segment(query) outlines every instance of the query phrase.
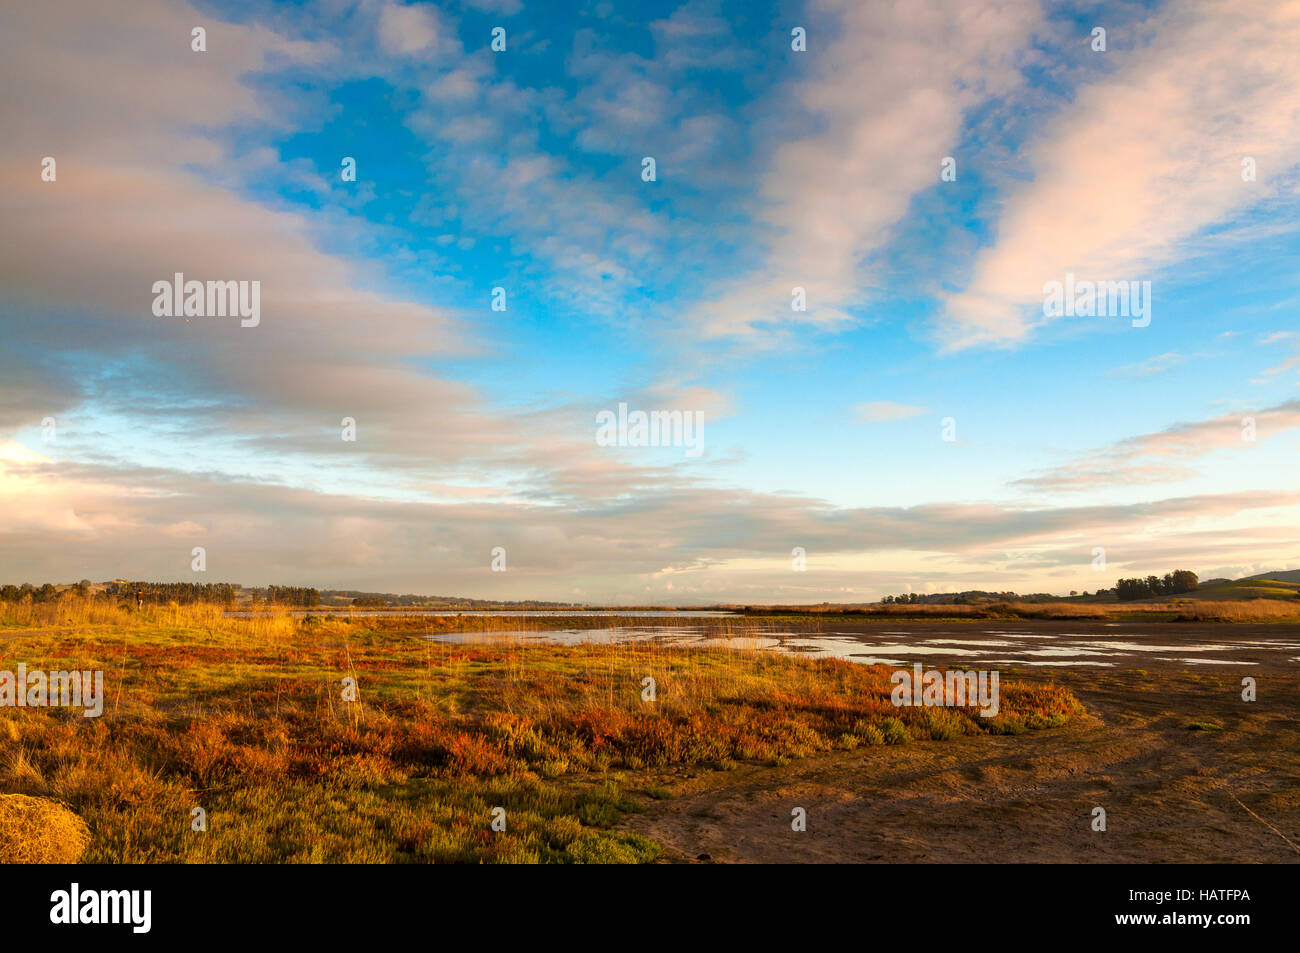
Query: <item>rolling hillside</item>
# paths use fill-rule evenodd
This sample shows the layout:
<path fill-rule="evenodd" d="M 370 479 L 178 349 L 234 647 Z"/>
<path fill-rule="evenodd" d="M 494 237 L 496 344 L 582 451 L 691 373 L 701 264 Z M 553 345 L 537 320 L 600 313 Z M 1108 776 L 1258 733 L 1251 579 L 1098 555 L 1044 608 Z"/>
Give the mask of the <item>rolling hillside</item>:
<path fill-rule="evenodd" d="M 1300 569 L 1295 570 L 1273 571 L 1258 574 L 1254 576 L 1246 577 L 1241 582 L 1256 580 L 1269 580 L 1288 583 L 1300 584 Z"/>
<path fill-rule="evenodd" d="M 1300 572 L 1290 572 L 1272 573 L 1210 585 L 1172 598 L 1164 597 L 1144 601 L 1171 601 L 1185 599 L 1217 601 L 1237 601 L 1263 598 L 1278 599 L 1300 599 Z"/>

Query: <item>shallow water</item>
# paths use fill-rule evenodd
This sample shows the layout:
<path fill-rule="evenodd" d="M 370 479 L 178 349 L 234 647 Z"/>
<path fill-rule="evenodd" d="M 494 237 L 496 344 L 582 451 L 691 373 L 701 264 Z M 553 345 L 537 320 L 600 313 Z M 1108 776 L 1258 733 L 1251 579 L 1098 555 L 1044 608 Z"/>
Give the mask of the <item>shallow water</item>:
<path fill-rule="evenodd" d="M 1288 654 L 1297 646 L 1294 631 L 1276 629 L 1277 638 L 1261 638 L 1258 627 L 1235 630 L 1231 627 L 1217 627 L 1209 639 L 1204 630 L 1167 623 L 1128 628 L 1124 634 L 1101 631 L 1041 631 L 1043 624 L 1028 623 L 1022 628 L 918 626 L 912 630 L 811 632 L 764 630 L 751 636 L 722 636 L 705 625 L 637 625 L 587 629 L 448 633 L 425 636 L 431 640 L 458 643 L 620 644 L 654 642 L 669 645 L 728 648 L 847 659 L 860 664 L 906 665 L 921 660 L 934 666 L 949 663 L 965 668 L 1000 665 L 1036 667 L 1150 667 L 1153 662 L 1163 666 L 1257 666 L 1263 663 L 1291 666 L 1299 659 Z M 1243 638 L 1228 637 L 1239 630 Z"/>
<path fill-rule="evenodd" d="M 519 618 L 538 617 L 701 618 L 715 618 L 734 617 L 735 613 L 717 610 L 465 610 L 425 609 L 421 608 L 317 608 L 292 610 L 289 614 L 296 617 L 312 615 L 347 617 L 391 616 L 396 617 L 425 616 L 447 617 L 466 616 L 472 617 L 485 616 Z M 246 618 L 269 614 L 269 610 L 232 610 L 223 614 L 227 617 Z"/>

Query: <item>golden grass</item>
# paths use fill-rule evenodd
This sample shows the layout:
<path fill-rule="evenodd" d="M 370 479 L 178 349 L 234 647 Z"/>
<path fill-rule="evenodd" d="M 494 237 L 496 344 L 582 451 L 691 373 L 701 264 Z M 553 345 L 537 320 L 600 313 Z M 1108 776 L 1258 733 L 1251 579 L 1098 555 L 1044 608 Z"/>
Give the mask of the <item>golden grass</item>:
<path fill-rule="evenodd" d="M 1253 599 L 1240 601 L 1192 601 L 1168 607 L 1176 612 L 1176 621 L 1218 622 L 1242 623 L 1255 622 L 1300 622 L 1300 602 L 1287 602 L 1274 599 Z"/>
<path fill-rule="evenodd" d="M 428 641 L 421 630 L 375 631 L 360 620 L 271 617 L 232 620 L 207 607 L 156 607 L 111 625 L 95 610 L 66 605 L 38 625 L 18 626 L 7 616 L 0 644 L 0 668 L 103 669 L 107 696 L 103 717 L 93 720 L 63 709 L 0 709 L 0 790 L 65 801 L 88 822 L 92 837 L 85 859 L 91 862 L 567 862 L 652 860 L 658 845 L 615 827 L 624 812 L 638 809 L 623 789 L 644 770 L 686 764 L 707 771 L 744 762 L 776 764 L 826 751 L 1063 725 L 1079 708 L 1069 693 L 1055 687 L 1001 682 L 999 716 L 985 720 L 972 708 L 894 708 L 887 668 L 733 648 L 688 649 L 656 643 L 557 646 L 500 638 L 479 645 Z M 343 678 L 357 681 L 359 701 L 343 700 Z M 495 806 L 507 811 L 506 832 L 490 827 Z M 194 808 L 206 811 L 207 831 L 192 830 Z M 656 700 L 642 700 L 645 678 L 656 680 Z"/>
<path fill-rule="evenodd" d="M 222 632 L 257 638 L 285 637 L 296 631 L 297 625 L 290 608 L 274 606 L 259 609 L 255 615 L 244 619 L 227 618 L 227 607 L 206 603 L 150 605 L 138 610 L 133 603 L 112 601 L 108 599 L 79 597 L 69 593 L 55 600 L 37 603 L 28 598 L 15 602 L 0 602 L 0 628 L 70 628 L 82 632 L 93 632 L 141 626 L 153 628 L 199 628 L 211 633 Z"/>

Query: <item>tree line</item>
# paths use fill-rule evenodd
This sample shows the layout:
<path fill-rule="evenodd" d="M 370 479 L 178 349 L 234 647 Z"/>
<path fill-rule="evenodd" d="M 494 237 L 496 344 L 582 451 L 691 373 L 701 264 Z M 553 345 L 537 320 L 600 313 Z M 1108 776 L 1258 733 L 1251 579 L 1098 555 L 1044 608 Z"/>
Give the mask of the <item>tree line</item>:
<path fill-rule="evenodd" d="M 272 604 L 293 606 L 306 608 L 319 606 L 321 602 L 320 592 L 316 588 L 303 587 L 277 586 L 273 585 L 267 588 L 267 602 Z"/>
<path fill-rule="evenodd" d="M 1161 576 L 1154 575 L 1119 579 L 1114 589 L 1098 589 L 1091 599 L 1095 601 L 1115 600 L 1124 601 L 1146 598 L 1175 595 L 1196 590 L 1200 583 L 1196 573 L 1188 570 L 1177 570 Z M 920 593 L 914 592 L 882 596 L 882 604 L 977 604 L 993 602 L 1022 602 L 1037 603 L 1058 601 L 1063 597 L 1047 593 L 1017 593 L 1013 591 L 996 592 L 979 590 L 970 590 L 954 593 Z M 1070 597 L 1077 597 L 1079 593 L 1071 590 Z M 1086 590 L 1081 596 L 1090 597 Z"/>
<path fill-rule="evenodd" d="M 105 595 L 110 598 L 124 598 L 134 601 L 137 592 L 142 593 L 144 602 L 151 604 L 163 604 L 174 602 L 179 604 L 212 603 L 228 606 L 234 605 L 239 586 L 227 583 L 161 583 L 119 581 L 106 584 Z"/>
<path fill-rule="evenodd" d="M 882 604 L 973 604 L 995 602 L 1033 601 L 1031 602 L 1054 601 L 1061 597 L 1045 593 L 1021 594 L 1011 591 L 996 592 L 979 590 L 967 590 L 969 591 L 942 593 L 920 593 L 914 592 L 883 596 L 881 600 Z"/>
<path fill-rule="evenodd" d="M 1117 581 L 1116 596 L 1121 601 L 1172 595 L 1193 591 L 1198 588 L 1199 578 L 1195 572 L 1184 570 L 1177 570 L 1163 576 L 1151 575 L 1144 577 L 1122 578 Z"/>
<path fill-rule="evenodd" d="M 30 583 L 24 583 L 20 586 L 9 584 L 0 586 L 0 600 L 11 602 L 16 602 L 28 597 L 37 602 L 53 601 L 59 594 L 59 590 L 51 584 L 47 583 L 39 587 L 35 587 Z"/>
<path fill-rule="evenodd" d="M 96 590 L 90 580 L 84 579 L 68 588 L 47 583 L 37 587 L 30 583 L 0 585 L 0 601 L 18 602 L 28 598 L 37 603 L 56 601 L 63 594 L 135 602 L 138 592 L 146 604 L 165 604 L 173 602 L 180 604 L 205 603 L 233 606 L 243 587 L 237 584 L 225 583 L 166 583 L 120 580 L 106 583 L 102 590 Z M 270 604 L 309 608 L 321 605 L 320 591 L 315 588 L 271 585 L 264 590 L 252 589 L 253 603 L 264 601 Z"/>

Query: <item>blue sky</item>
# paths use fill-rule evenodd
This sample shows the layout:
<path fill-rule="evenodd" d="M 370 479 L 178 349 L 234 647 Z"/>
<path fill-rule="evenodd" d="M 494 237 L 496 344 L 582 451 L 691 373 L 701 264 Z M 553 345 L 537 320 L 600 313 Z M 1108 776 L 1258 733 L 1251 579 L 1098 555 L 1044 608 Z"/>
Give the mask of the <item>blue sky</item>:
<path fill-rule="evenodd" d="M 1121 575 L 1191 568 L 1206 576 L 1298 567 L 1295 474 L 1300 438 L 1297 198 L 1300 115 L 1297 17 L 1271 4 L 1040 5 L 1032 2 L 566 4 L 503 0 L 464 2 L 198 3 L 147 0 L 120 16 L 72 1 L 5 13 L 4 197 L 12 240 L 1 257 L 0 489 L 24 515 L 0 535 L 6 579 L 191 578 L 191 547 L 205 547 L 211 579 L 502 597 L 664 602 L 862 600 L 909 589 L 1091 590 Z M 181 270 L 192 278 L 261 281 L 262 324 L 155 316 L 150 285 Z M 1045 317 L 1043 285 L 1065 277 L 1151 282 L 1151 324 L 1139 328 L 1123 316 Z M 700 415 L 704 450 L 598 446 L 595 414 L 619 405 Z M 493 546 L 510 553 L 506 572 L 490 570 Z M 340 440 L 341 418 L 357 420 L 357 440 Z M 791 569 L 792 548 L 808 550 L 807 572 Z M 792 288 L 806 289 L 807 311 L 791 310 Z M 42 157 L 57 159 L 57 179 L 41 179 Z M 956 159 L 956 180 L 940 179 L 944 157 Z"/>

